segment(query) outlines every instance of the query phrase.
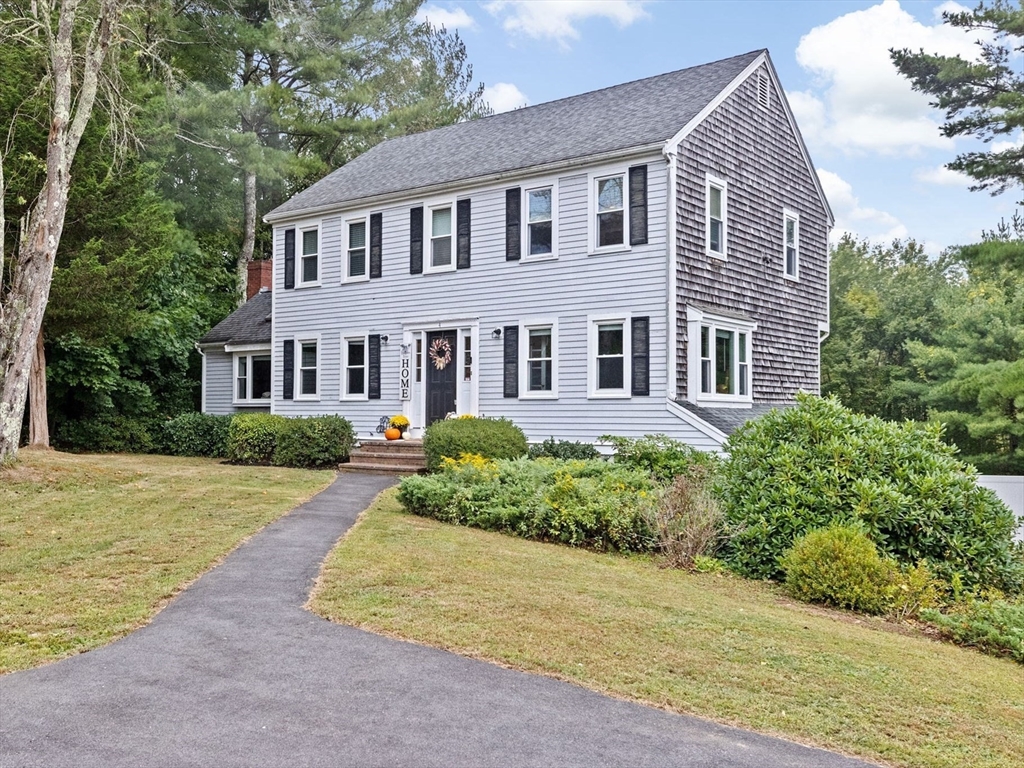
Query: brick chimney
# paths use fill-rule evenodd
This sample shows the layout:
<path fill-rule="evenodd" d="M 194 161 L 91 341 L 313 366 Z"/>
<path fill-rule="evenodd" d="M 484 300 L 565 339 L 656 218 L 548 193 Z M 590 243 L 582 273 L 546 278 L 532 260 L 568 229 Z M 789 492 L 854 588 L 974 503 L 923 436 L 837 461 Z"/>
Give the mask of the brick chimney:
<path fill-rule="evenodd" d="M 248 262 L 247 289 L 246 301 L 252 298 L 263 289 L 272 290 L 273 271 L 272 268 L 273 262 L 272 258 L 263 260 L 256 260 Z"/>

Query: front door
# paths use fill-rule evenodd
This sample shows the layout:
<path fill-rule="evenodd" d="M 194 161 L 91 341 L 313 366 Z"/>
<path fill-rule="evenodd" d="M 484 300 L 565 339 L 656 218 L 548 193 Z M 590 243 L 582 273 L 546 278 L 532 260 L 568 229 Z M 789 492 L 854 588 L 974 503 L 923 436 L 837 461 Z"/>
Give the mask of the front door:
<path fill-rule="evenodd" d="M 427 426 L 440 419 L 444 419 L 447 414 L 456 410 L 457 367 L 457 333 L 453 330 L 426 333 L 427 355 L 426 365 L 427 371 L 426 400 L 427 400 L 426 421 Z"/>

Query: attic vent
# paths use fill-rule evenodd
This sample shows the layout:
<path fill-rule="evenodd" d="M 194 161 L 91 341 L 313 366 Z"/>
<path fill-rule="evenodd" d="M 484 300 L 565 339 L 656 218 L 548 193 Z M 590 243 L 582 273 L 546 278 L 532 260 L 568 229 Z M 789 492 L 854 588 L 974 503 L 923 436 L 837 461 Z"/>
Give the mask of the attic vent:
<path fill-rule="evenodd" d="M 759 105 L 767 111 L 770 107 L 770 87 L 769 78 L 763 69 L 758 71 L 757 76 L 757 96 Z"/>

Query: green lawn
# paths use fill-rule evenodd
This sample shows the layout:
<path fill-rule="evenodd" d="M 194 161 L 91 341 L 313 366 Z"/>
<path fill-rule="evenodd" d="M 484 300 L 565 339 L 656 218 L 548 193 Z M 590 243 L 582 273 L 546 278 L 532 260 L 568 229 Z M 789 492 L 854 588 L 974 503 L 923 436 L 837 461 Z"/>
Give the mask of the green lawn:
<path fill-rule="evenodd" d="M 822 610 L 790 601 L 772 586 L 723 575 L 697 575 L 658 568 L 650 559 L 597 554 L 448 525 L 402 513 L 392 491 L 383 494 L 328 559 L 311 602 L 312 610 L 333 620 L 567 680 L 600 691 L 896 765 L 964 767 L 1024 765 L 1024 667 L 932 640 L 913 630 L 854 615 Z"/>
<path fill-rule="evenodd" d="M 328 485 L 334 473 L 277 468 L 228 466 L 212 460 L 128 455 L 78 455 L 23 450 L 16 466 L 0 473 L 0 672 L 26 668 L 103 645 L 146 623 L 173 596 L 250 535 Z"/>

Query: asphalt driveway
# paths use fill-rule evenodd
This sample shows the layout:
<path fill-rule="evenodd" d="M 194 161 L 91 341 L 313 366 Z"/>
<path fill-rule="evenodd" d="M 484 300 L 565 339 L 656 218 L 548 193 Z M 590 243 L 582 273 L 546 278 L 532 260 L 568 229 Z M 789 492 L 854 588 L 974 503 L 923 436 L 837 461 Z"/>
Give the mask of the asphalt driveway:
<path fill-rule="evenodd" d="M 329 623 L 301 609 L 324 556 L 372 498 L 394 480 L 347 472 L 327 490 L 259 533 L 171 602 L 148 626 L 109 646 L 50 665 L 0 677 L 0 765 L 5 767 L 230 766 L 704 766 L 853 766 L 866 764 L 830 753 L 602 696 L 575 686 Z"/>

